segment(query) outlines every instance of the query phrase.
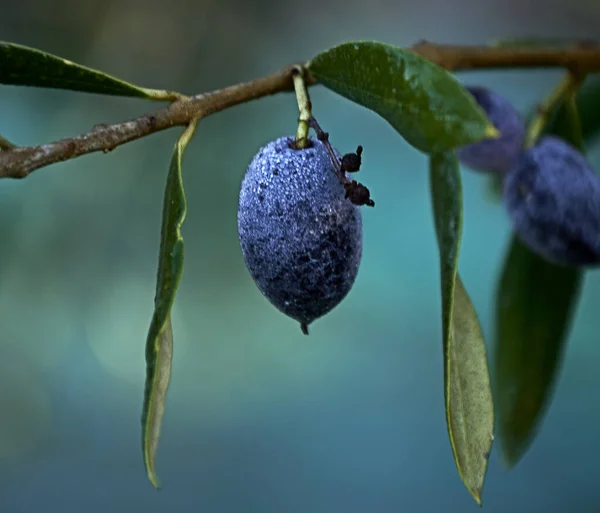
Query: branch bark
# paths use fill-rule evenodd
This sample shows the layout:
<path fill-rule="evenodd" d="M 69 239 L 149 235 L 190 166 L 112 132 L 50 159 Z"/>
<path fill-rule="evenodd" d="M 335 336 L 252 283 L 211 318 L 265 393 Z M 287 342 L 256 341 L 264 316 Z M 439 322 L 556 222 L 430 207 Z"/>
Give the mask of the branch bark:
<path fill-rule="evenodd" d="M 595 72 L 600 70 L 600 46 L 594 43 L 581 41 L 568 46 L 556 47 L 521 48 L 502 46 L 478 46 L 440 45 L 423 40 L 414 45 L 411 50 L 441 66 L 450 71 L 464 71 L 478 69 L 485 69 L 554 68 L 558 67 L 565 68 L 576 74 Z"/>
<path fill-rule="evenodd" d="M 19 146 L 4 148 L 0 152 L 0 178 L 23 178 L 38 169 L 87 154 L 102 151 L 106 153 L 124 144 L 175 126 L 185 126 L 194 118 L 201 118 L 236 105 L 277 93 L 294 90 L 292 74 L 295 65 L 290 65 L 271 75 L 262 78 L 191 97 L 176 100 L 168 106 L 137 118 L 111 125 L 96 125 L 90 132 L 43 145 L 23 147 Z M 440 45 L 426 41 L 420 41 L 409 49 L 450 71 L 483 69 L 534 68 L 566 68 L 577 74 L 600 72 L 600 46 L 584 42 L 557 48 L 523 48 L 476 46 Z M 310 75 L 306 77 L 307 85 L 313 85 L 317 82 Z"/>

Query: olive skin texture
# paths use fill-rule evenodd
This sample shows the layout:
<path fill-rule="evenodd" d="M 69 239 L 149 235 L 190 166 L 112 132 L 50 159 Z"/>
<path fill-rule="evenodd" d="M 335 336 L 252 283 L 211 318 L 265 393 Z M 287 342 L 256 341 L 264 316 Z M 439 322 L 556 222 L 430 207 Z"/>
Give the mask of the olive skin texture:
<path fill-rule="evenodd" d="M 504 180 L 504 204 L 513 225 L 513 230 L 524 244 L 544 259 L 555 264 L 571 267 L 597 266 L 600 262 L 600 178 L 582 154 L 574 147 L 560 138 L 548 135 L 541 138 L 535 146 L 524 151 Z"/>
<path fill-rule="evenodd" d="M 322 142 L 309 137 L 309 148 L 293 149 L 294 136 L 285 136 L 270 142 L 260 149 L 247 168 L 240 190 L 238 210 L 238 236 L 245 264 L 259 291 L 281 312 L 300 323 L 303 331 L 307 335 L 309 325 L 335 308 L 349 293 L 357 276 L 362 255 L 362 218 L 360 208 L 345 198 L 345 189 Z"/>
<path fill-rule="evenodd" d="M 525 136 L 525 125 L 521 116 L 508 99 L 501 95 L 484 87 L 471 87 L 466 88 L 478 104 L 485 112 L 492 123 L 500 133 L 500 137 L 493 139 L 486 139 L 457 149 L 457 156 L 460 162 L 473 170 L 478 172 L 506 174 L 518 158 L 522 148 Z"/>

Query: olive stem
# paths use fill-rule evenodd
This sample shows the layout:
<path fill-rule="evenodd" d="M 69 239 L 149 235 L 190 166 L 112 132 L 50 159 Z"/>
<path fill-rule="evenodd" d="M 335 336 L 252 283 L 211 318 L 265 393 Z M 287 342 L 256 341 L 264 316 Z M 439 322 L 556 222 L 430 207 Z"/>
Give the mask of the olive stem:
<path fill-rule="evenodd" d="M 297 65 L 292 68 L 292 77 L 299 111 L 298 126 L 296 134 L 295 143 L 297 148 L 302 149 L 308 146 L 309 121 L 312 116 L 312 107 L 305 81 L 305 72 L 302 66 Z"/>
<path fill-rule="evenodd" d="M 342 158 L 342 162 L 338 159 L 332 146 L 329 140 L 329 134 L 323 131 L 315 118 L 311 116 L 308 121 L 309 126 L 316 132 L 318 140 L 322 142 L 330 158 L 332 164 L 337 175 L 345 190 L 345 197 L 357 206 L 365 205 L 374 207 L 375 203 L 370 197 L 370 192 L 368 188 L 354 180 L 347 180 L 345 168 L 343 164 L 343 159 L 351 155 L 347 155 Z M 354 157 L 359 159 L 363 148 L 359 146 Z M 357 171 L 360 166 L 360 161 L 354 170 Z"/>
<path fill-rule="evenodd" d="M 322 142 L 330 158 L 332 164 L 342 184 L 347 183 L 347 180 L 343 171 L 342 172 L 341 164 L 334 151 L 329 140 L 329 134 L 323 131 L 315 118 L 311 115 L 307 121 L 307 125 L 313 129 L 317 135 L 317 139 Z"/>
<path fill-rule="evenodd" d="M 524 147 L 529 148 L 535 145 L 546 127 L 555 108 L 563 101 L 576 93 L 584 80 L 585 76 L 568 71 L 565 76 L 545 100 L 538 107 L 537 112 L 529 125 L 525 139 Z"/>

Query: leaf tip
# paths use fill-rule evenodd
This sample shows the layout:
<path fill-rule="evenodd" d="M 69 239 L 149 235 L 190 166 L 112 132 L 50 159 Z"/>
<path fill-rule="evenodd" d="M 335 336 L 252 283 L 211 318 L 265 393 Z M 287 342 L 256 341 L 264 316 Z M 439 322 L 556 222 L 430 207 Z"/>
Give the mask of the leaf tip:
<path fill-rule="evenodd" d="M 469 489 L 470 492 L 473 498 L 477 504 L 480 508 L 483 506 L 482 499 L 482 486 L 478 487 Z"/>
<path fill-rule="evenodd" d="M 492 124 L 488 124 L 484 130 L 484 134 L 486 139 L 496 139 L 500 138 L 501 134 L 499 130 L 493 125 Z"/>
<path fill-rule="evenodd" d="M 502 445 L 500 453 L 501 453 L 501 464 L 504 470 L 508 471 L 515 467 L 516 465 L 521 459 L 523 455 L 523 451 L 515 447 L 510 447 L 506 445 Z"/>
<path fill-rule="evenodd" d="M 145 458 L 145 464 L 147 476 L 149 480 L 152 485 L 156 490 L 160 490 L 162 487 L 159 480 L 154 467 L 154 462 L 149 459 L 150 458 Z"/>
<path fill-rule="evenodd" d="M 481 495 L 482 497 L 483 482 L 477 483 L 470 482 L 464 474 L 461 469 L 458 470 L 459 476 L 465 487 L 469 493 L 475 501 L 479 507 L 482 507 L 482 500 Z"/>

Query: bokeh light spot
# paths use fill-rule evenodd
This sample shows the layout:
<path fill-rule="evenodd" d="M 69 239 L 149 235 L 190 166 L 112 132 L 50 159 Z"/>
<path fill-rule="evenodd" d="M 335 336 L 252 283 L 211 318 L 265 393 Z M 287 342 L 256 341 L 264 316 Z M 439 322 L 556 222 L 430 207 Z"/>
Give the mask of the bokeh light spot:
<path fill-rule="evenodd" d="M 88 343 L 94 355 L 105 370 L 137 386 L 145 380 L 145 349 L 146 339 L 153 311 L 154 287 L 154 277 L 136 275 L 129 272 L 115 280 L 114 285 L 106 287 L 104 294 L 98 298 L 95 308 L 90 311 L 85 321 Z M 180 357 L 186 349 L 185 325 L 179 315 L 175 304 L 172 314 L 172 320 L 174 336 L 174 357 Z"/>
<path fill-rule="evenodd" d="M 2 421 L 0 423 L 0 461 L 4 463 L 20 461 L 36 452 L 43 443 L 48 432 L 51 420 L 51 400 L 48 392 L 40 378 L 38 370 L 21 360 L 18 365 L 0 365 L 0 413 Z"/>

